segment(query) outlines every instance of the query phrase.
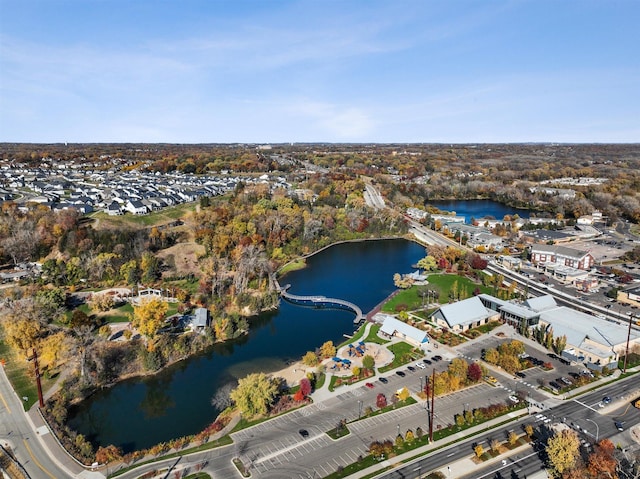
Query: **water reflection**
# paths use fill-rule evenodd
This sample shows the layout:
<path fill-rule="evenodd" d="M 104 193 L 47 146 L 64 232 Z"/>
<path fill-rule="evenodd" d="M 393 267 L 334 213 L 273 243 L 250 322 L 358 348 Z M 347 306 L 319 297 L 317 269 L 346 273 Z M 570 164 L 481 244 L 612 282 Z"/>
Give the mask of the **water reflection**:
<path fill-rule="evenodd" d="M 175 402 L 169 394 L 171 381 L 172 377 L 168 376 L 158 377 L 148 378 L 144 381 L 146 386 L 145 391 L 145 395 L 138 407 L 144 414 L 145 419 L 157 418 L 167 415 L 168 410 L 175 407 Z"/>

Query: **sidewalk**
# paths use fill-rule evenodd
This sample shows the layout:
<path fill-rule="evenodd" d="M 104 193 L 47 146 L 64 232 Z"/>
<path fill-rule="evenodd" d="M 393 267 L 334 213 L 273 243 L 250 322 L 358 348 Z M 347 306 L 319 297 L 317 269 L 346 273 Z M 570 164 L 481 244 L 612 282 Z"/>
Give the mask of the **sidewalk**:
<path fill-rule="evenodd" d="M 470 428 L 440 440 L 391 458 L 381 462 L 377 465 L 362 470 L 350 475 L 349 478 L 361 478 L 366 477 L 380 471 L 380 466 L 383 466 L 395 468 L 407 465 L 412 458 L 418 459 L 434 449 L 443 450 L 454 446 L 464 437 L 480 434 L 503 422 L 508 418 L 519 418 L 527 415 L 526 409 L 517 412 L 498 417 L 479 425 Z M 471 473 L 479 466 L 472 459 L 473 453 L 470 449 L 468 457 L 452 463 L 440 469 L 447 477 L 460 477 Z M 510 451 L 504 453 L 492 459 L 483 462 L 482 465 L 487 465 L 502 460 L 526 450 L 531 445 L 527 444 Z M 448 474 L 450 466 L 451 475 Z M 424 474 L 431 472 L 425 470 Z"/>

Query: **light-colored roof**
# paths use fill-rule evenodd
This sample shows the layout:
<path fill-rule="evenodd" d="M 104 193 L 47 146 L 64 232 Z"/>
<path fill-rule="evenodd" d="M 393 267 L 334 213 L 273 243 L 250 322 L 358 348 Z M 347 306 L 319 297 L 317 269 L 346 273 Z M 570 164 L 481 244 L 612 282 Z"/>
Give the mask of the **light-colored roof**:
<path fill-rule="evenodd" d="M 380 329 L 380 331 L 391 336 L 392 335 L 397 332 L 402 336 L 409 338 L 419 343 L 428 342 L 428 336 L 426 332 L 409 325 L 389 315 L 384 315 L 384 321 Z"/>
<path fill-rule="evenodd" d="M 559 307 L 542 312 L 540 316 L 540 321 L 549 324 L 553 329 L 553 333 L 554 337 L 566 335 L 567 339 L 567 345 L 578 347 L 583 349 L 587 346 L 584 342 L 586 338 L 609 350 L 614 347 L 626 344 L 628 328 L 572 309 L 567 307 Z M 631 340 L 635 340 L 640 337 L 637 332 L 631 331 Z"/>
<path fill-rule="evenodd" d="M 499 306 L 502 306 L 506 304 L 511 304 L 507 301 L 484 293 L 482 293 L 476 296 L 482 300 L 495 304 Z"/>
<path fill-rule="evenodd" d="M 543 295 L 545 296 L 536 297 L 527 299 L 523 304 L 527 307 L 534 311 L 539 312 L 552 308 L 556 308 L 558 306 L 553 296 L 551 295 Z"/>
<path fill-rule="evenodd" d="M 467 325 L 494 316 L 496 312 L 485 307 L 477 296 L 476 296 L 454 303 L 441 306 L 437 312 L 432 316 L 445 320 L 450 327 L 457 325 Z"/>
<path fill-rule="evenodd" d="M 500 307 L 500 310 L 505 312 L 510 313 L 517 317 L 529 319 L 535 317 L 539 315 L 539 313 L 530 309 L 516 304 L 510 303 L 506 303 Z"/>
<path fill-rule="evenodd" d="M 197 308 L 193 317 L 192 324 L 193 327 L 204 327 L 208 326 L 208 310 L 205 308 Z"/>

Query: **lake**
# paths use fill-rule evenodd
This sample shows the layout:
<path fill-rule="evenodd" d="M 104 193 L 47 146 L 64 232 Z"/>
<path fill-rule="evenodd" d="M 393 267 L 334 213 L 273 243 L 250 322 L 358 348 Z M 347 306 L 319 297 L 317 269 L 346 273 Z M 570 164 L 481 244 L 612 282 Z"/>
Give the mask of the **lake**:
<path fill-rule="evenodd" d="M 471 218 L 479 219 L 490 215 L 496 219 L 501 219 L 506 215 L 513 215 L 517 214 L 522 218 L 529 218 L 529 210 L 519 209 L 512 207 L 490 200 L 439 200 L 437 201 L 430 201 L 425 204 L 431 206 L 443 211 L 455 212 L 458 216 L 464 216 L 466 223 L 470 223 Z"/>
<path fill-rule="evenodd" d="M 128 380 L 96 393 L 71 411 L 69 425 L 84 435 L 96 446 L 117 445 L 127 452 L 146 448 L 173 438 L 195 434 L 212 422 L 220 411 L 211 405 L 211 400 L 218 389 L 252 372 L 272 372 L 283 368 L 288 362 L 298 360 L 309 350 L 313 350 L 329 339 L 340 344 L 344 334 L 354 333 L 353 314 L 347 311 L 305 308 L 281 301 L 279 310 L 265 313 L 251 319 L 249 334 L 235 341 L 214 346 L 205 353 L 185 360 L 153 376 Z M 424 247 L 404 239 L 344 243 L 333 246 L 309 258 L 305 269 L 292 272 L 279 280 L 282 285 L 291 284 L 290 293 L 298 295 L 321 295 L 347 300 L 358 305 L 365 314 L 394 291 L 393 274 L 412 272 L 411 265 L 426 255 Z"/>

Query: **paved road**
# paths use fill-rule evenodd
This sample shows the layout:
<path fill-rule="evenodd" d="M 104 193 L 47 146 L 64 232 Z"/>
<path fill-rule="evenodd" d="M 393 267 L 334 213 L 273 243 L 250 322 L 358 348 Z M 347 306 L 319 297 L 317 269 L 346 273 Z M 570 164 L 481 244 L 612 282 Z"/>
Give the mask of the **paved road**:
<path fill-rule="evenodd" d="M 46 478 L 56 479 L 72 477 L 67 470 L 62 468 L 51 458 L 41 442 L 42 437 L 51 433 L 45 428 L 40 428 L 34 432 L 32 425 L 23 409 L 21 401 L 16 395 L 11 386 L 2 367 L 0 367 L 0 442 L 11 447 L 18 460 L 33 479 Z"/>
<path fill-rule="evenodd" d="M 365 186 L 365 190 L 363 195 L 366 203 L 369 206 L 378 209 L 384 209 L 386 205 L 384 199 L 377 189 L 371 185 L 367 183 Z"/>
<path fill-rule="evenodd" d="M 640 422 L 640 411 L 632 407 L 628 407 L 630 401 L 640 393 L 640 374 L 627 379 L 602 388 L 597 391 L 582 395 L 579 399 L 566 401 L 543 412 L 544 416 L 553 422 L 545 424 L 543 418 L 538 419 L 534 416 L 529 416 L 481 435 L 415 461 L 386 473 L 380 474 L 375 478 L 396 479 L 413 479 L 418 477 L 419 472 L 425 474 L 430 471 L 446 469 L 447 465 L 466 459 L 473 455 L 473 445 L 477 443 L 489 444 L 493 437 L 503 441 L 509 430 L 521 431 L 525 424 L 532 424 L 539 430 L 555 422 L 564 422 L 568 425 L 574 424 L 574 429 L 580 428 L 578 435 L 587 442 L 591 443 L 598 439 L 615 437 L 614 443 L 620 442 L 623 446 L 634 443 L 627 431 L 619 433 L 614 424 L 614 420 L 624 420 L 627 427 Z M 612 397 L 612 403 L 603 409 L 598 406 L 604 394 Z M 537 468 L 529 464 L 529 459 L 522 467 L 532 471 Z M 466 477 L 478 478 L 478 472 L 472 469 L 473 473 Z M 530 459 L 531 463 L 535 465 L 536 460 Z M 497 470 L 501 466 L 492 466 Z M 491 467 L 484 472 L 489 472 Z"/>

